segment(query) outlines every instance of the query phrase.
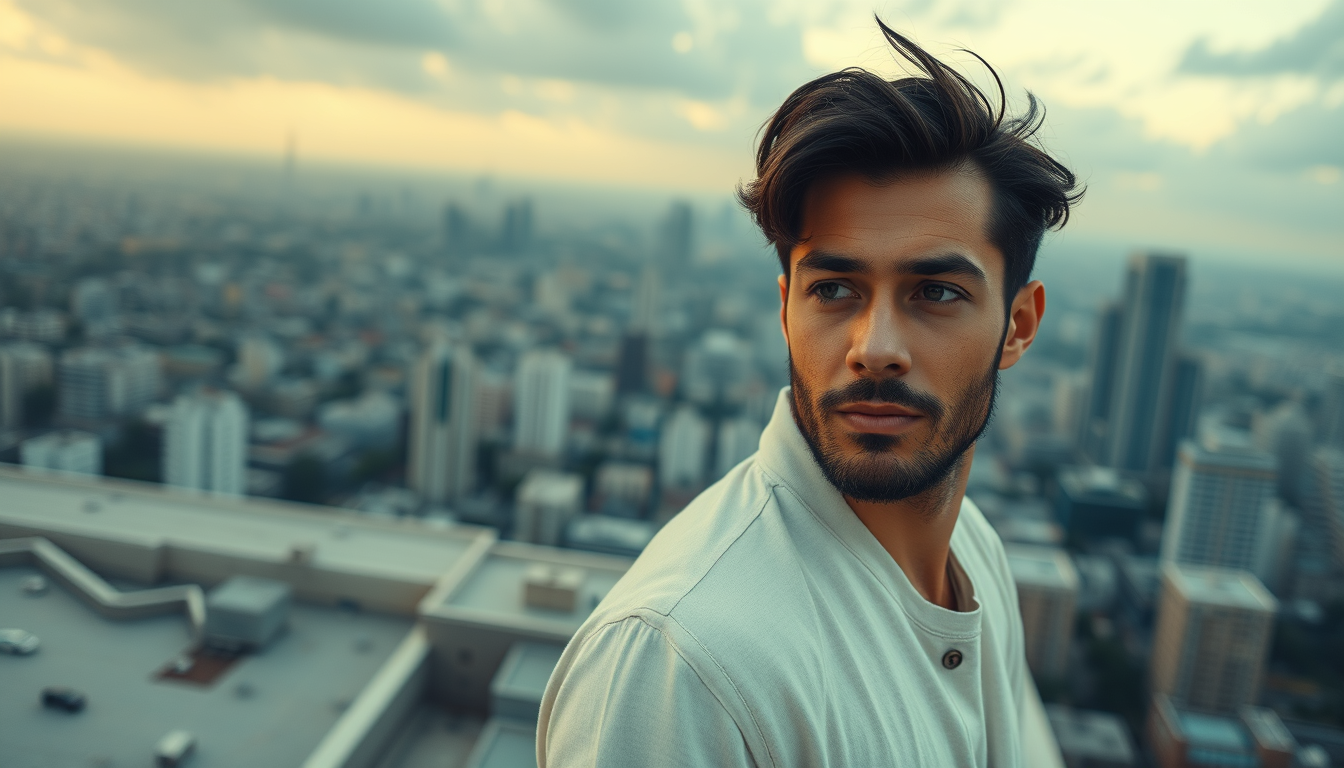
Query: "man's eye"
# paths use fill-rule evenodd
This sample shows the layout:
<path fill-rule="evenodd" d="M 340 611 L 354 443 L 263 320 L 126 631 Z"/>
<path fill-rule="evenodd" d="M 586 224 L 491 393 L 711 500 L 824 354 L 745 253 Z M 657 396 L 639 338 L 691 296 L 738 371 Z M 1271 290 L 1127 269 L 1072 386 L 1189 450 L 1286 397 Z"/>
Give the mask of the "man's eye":
<path fill-rule="evenodd" d="M 813 287 L 812 292 L 822 303 L 827 303 L 852 297 L 856 295 L 852 290 L 839 283 L 829 282 L 823 282 Z"/>
<path fill-rule="evenodd" d="M 920 298 L 929 301 L 937 303 L 949 303 L 963 298 L 958 292 L 946 286 L 937 284 L 931 284 L 922 287 L 919 292 Z"/>

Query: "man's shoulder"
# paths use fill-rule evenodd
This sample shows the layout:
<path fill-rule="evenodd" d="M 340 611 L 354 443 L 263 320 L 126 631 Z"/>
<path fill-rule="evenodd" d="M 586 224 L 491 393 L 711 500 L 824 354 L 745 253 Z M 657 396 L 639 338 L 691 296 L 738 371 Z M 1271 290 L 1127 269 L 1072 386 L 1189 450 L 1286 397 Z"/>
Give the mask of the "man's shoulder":
<path fill-rule="evenodd" d="M 724 558 L 735 547 L 741 547 L 743 535 L 774 501 L 772 481 L 749 459 L 703 492 L 663 527 L 597 608 L 588 623 L 601 624 L 646 610 L 667 616 L 689 594 L 698 589 L 710 571 L 731 567 L 736 558 Z"/>

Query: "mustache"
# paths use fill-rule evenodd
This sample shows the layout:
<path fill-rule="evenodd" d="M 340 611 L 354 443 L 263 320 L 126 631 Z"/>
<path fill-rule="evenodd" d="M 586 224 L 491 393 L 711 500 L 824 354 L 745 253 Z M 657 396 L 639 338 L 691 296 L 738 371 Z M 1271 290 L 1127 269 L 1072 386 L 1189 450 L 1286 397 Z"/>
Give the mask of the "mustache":
<path fill-rule="evenodd" d="M 942 402 L 930 394 L 916 390 L 904 381 L 897 378 L 885 378 L 881 379 L 859 378 L 840 388 L 827 391 L 816 401 L 820 410 L 829 411 L 848 404 L 862 402 L 881 402 L 895 404 L 921 412 L 937 423 L 946 412 Z"/>

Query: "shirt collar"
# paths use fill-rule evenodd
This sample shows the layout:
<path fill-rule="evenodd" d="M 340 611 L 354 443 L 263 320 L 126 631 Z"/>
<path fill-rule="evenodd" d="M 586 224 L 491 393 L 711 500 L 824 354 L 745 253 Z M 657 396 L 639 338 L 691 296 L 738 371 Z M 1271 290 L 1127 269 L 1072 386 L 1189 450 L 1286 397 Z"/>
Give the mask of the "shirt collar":
<path fill-rule="evenodd" d="M 853 511 L 836 488 L 827 480 L 796 423 L 791 409 L 792 389 L 786 386 L 780 392 L 770 421 L 762 433 L 756 461 L 775 483 L 792 494 L 806 511 L 814 517 L 884 585 L 913 621 L 938 634 L 974 634 L 978 631 L 981 612 L 977 598 L 974 610 L 963 612 L 950 611 L 925 600 L 909 581 L 905 574 Z M 954 552 L 959 550 L 957 532 L 963 527 L 960 516 L 951 542 Z M 797 506 L 781 503 L 781 511 L 787 515 Z"/>

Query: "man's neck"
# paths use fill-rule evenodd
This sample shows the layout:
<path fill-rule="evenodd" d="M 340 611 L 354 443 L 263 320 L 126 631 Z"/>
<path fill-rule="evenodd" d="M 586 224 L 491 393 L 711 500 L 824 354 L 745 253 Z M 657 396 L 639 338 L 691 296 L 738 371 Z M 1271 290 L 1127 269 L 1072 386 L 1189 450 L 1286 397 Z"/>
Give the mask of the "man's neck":
<path fill-rule="evenodd" d="M 891 503 L 862 502 L 846 497 L 849 506 L 902 570 L 915 588 L 927 601 L 955 611 L 955 604 L 948 568 L 951 537 L 957 521 L 974 453 L 973 447 L 964 454 L 960 463 L 945 481 L 917 496 Z"/>

